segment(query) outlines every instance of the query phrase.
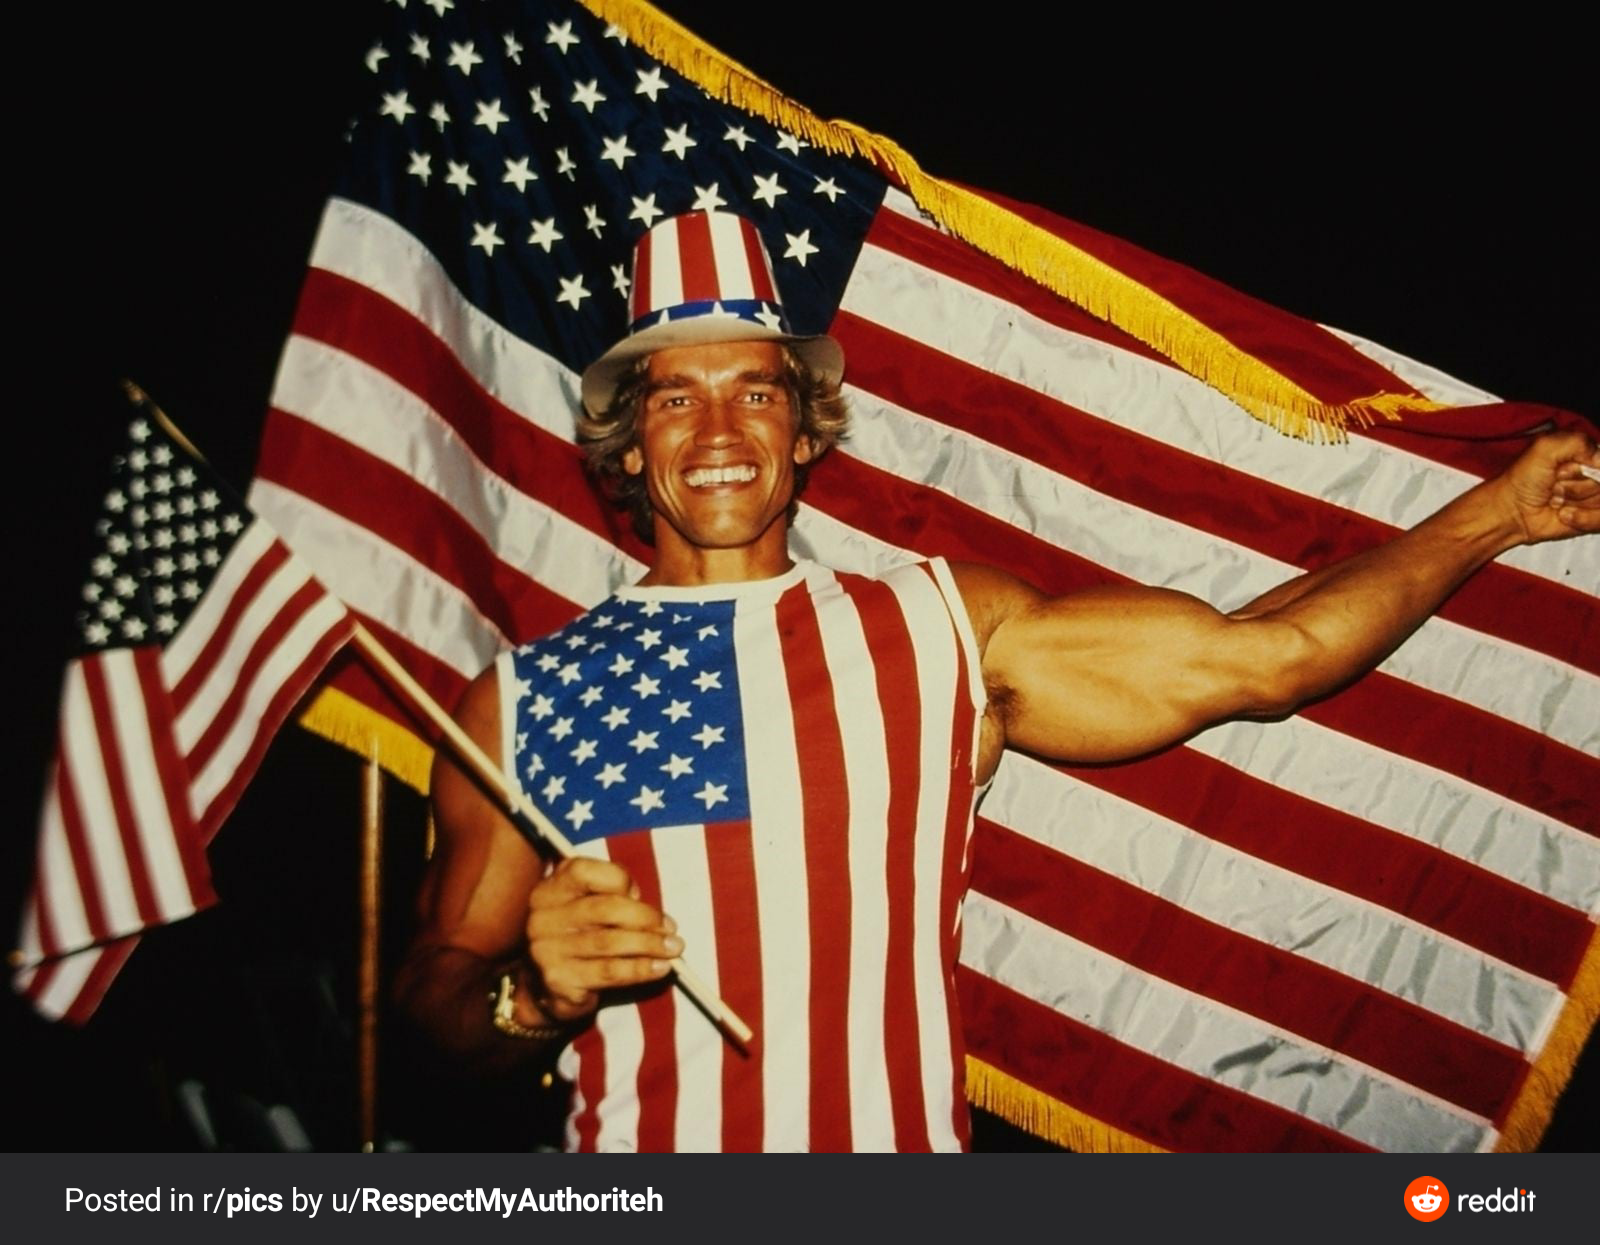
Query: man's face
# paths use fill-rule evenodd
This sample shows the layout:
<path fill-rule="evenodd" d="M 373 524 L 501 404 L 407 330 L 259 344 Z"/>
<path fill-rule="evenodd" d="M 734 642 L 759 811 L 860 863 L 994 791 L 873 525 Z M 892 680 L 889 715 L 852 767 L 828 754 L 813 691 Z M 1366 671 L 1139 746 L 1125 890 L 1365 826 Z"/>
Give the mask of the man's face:
<path fill-rule="evenodd" d="M 794 490 L 794 465 L 809 462 L 814 450 L 808 438 L 797 434 L 798 416 L 784 381 L 782 348 L 774 342 L 732 342 L 666 349 L 650 356 L 636 444 L 621 461 L 628 474 L 643 474 L 657 521 L 657 547 L 674 534 L 699 549 L 731 549 L 753 545 L 778 524 L 776 539 L 782 541 L 782 521 Z"/>

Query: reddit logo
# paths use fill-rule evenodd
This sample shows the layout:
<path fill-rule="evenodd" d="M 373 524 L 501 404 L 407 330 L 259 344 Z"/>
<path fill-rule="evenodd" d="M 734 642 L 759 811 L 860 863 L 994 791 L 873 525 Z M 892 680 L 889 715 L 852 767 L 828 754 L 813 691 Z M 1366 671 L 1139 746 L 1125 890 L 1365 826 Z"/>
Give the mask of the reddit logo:
<path fill-rule="evenodd" d="M 1411 1182 L 1405 1190 L 1404 1199 L 1405 1208 L 1412 1217 L 1422 1222 L 1431 1222 L 1442 1216 L 1448 1207 L 1449 1194 L 1442 1182 L 1430 1177 L 1419 1177 Z"/>

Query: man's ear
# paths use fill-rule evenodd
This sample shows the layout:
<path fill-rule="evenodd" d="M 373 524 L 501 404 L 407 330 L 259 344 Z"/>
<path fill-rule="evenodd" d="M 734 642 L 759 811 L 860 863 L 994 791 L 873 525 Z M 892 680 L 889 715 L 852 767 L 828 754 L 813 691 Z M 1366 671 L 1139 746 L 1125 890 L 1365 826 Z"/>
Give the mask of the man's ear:
<path fill-rule="evenodd" d="M 818 456 L 813 440 L 806 434 L 802 433 L 797 436 L 793 450 L 793 460 L 796 465 L 803 465 L 808 463 Z"/>
<path fill-rule="evenodd" d="M 640 475 L 643 469 L 643 457 L 641 449 L 636 445 L 626 450 L 620 459 L 621 465 L 625 473 L 631 476 Z"/>

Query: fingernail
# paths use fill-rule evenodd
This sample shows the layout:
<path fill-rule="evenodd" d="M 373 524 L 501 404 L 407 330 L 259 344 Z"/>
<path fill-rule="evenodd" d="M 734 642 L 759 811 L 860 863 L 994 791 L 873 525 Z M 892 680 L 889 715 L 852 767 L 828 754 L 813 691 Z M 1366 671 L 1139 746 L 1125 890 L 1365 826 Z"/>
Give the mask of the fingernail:
<path fill-rule="evenodd" d="M 683 950 L 683 940 L 676 936 L 668 936 L 663 940 L 663 944 L 668 954 L 675 957 Z"/>
<path fill-rule="evenodd" d="M 651 961 L 651 970 L 658 975 L 663 975 L 669 971 L 671 966 L 668 961 L 656 959 Z"/>
<path fill-rule="evenodd" d="M 674 933 L 678 927 L 674 919 L 669 916 L 663 916 L 663 929 L 668 933 Z"/>
<path fill-rule="evenodd" d="M 629 892 L 629 896 L 636 900 L 640 898 L 641 892 L 637 884 L 631 884 Z"/>

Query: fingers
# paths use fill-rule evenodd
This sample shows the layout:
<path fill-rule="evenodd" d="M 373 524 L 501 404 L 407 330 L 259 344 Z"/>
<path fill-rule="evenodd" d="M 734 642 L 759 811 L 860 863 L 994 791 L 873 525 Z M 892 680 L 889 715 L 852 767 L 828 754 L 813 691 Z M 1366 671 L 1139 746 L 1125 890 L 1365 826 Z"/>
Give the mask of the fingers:
<path fill-rule="evenodd" d="M 630 895 L 636 899 L 639 891 L 625 869 L 612 862 L 583 857 L 574 857 L 560 862 L 534 889 L 530 896 L 530 908 L 537 906 L 552 907 L 567 903 L 586 894 Z"/>

